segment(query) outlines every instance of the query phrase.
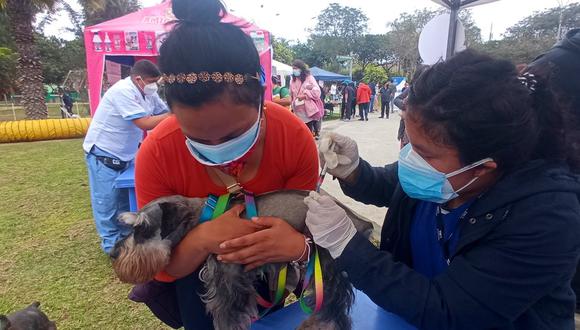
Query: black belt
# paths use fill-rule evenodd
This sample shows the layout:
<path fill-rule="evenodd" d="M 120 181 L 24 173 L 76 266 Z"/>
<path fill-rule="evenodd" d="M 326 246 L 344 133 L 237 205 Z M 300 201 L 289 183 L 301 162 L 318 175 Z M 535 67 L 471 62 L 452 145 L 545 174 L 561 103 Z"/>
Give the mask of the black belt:
<path fill-rule="evenodd" d="M 120 171 L 125 170 L 128 166 L 129 162 L 122 161 L 118 159 L 104 156 L 99 156 L 95 155 L 96 159 L 106 166 L 116 171 Z"/>

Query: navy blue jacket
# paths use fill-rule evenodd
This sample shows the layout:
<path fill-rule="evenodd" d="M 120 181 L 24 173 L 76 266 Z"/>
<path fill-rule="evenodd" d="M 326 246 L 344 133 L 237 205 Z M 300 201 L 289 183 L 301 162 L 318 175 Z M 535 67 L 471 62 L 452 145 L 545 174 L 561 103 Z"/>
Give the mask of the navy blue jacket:
<path fill-rule="evenodd" d="M 357 234 L 337 260 L 339 268 L 346 272 L 353 285 L 364 292 L 379 306 L 402 317 L 412 324 L 423 329 L 574 329 L 575 297 L 570 285 L 580 254 L 580 176 L 573 175 L 565 164 L 533 161 L 499 181 L 470 207 L 466 220 L 460 224 L 460 239 L 448 270 L 431 280 L 412 269 L 413 264 L 410 242 L 411 219 L 417 202 L 406 195 L 399 184 L 396 163 L 375 169 L 361 159 L 359 180 L 353 187 L 341 182 L 342 189 L 347 195 L 363 203 L 389 207 L 381 235 L 381 249 L 377 249 L 363 237 Z"/>

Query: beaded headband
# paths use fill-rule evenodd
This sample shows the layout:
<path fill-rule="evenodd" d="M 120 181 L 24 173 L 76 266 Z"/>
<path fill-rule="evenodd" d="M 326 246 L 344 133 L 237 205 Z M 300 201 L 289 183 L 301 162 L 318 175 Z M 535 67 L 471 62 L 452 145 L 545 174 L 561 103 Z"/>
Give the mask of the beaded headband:
<path fill-rule="evenodd" d="M 521 83 L 529 89 L 531 93 L 535 92 L 538 84 L 538 82 L 535 75 L 527 72 L 519 76 L 518 79 Z"/>
<path fill-rule="evenodd" d="M 198 73 L 194 73 L 162 74 L 162 81 L 166 84 L 172 84 L 176 83 L 181 84 L 188 83 L 186 84 L 206 83 L 211 81 L 218 84 L 223 82 L 228 83 L 234 83 L 238 85 L 241 85 L 251 80 L 261 80 L 256 76 L 247 75 L 241 74 L 236 74 L 229 72 L 222 73 L 216 72 L 211 73 L 204 71 Z"/>

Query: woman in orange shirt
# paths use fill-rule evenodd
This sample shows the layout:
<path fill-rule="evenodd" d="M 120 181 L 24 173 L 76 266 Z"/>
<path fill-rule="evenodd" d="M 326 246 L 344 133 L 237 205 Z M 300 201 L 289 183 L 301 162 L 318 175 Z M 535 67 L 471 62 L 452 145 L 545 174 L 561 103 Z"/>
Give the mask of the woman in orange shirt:
<path fill-rule="evenodd" d="M 140 207 L 157 198 L 176 194 L 191 197 L 206 197 L 210 194 L 221 195 L 227 192 L 224 174 L 236 180 L 246 190 L 256 194 L 285 189 L 311 190 L 315 188 L 318 170 L 317 148 L 307 127 L 291 113 L 271 102 L 263 102 L 264 89 L 259 79 L 261 70 L 258 53 L 251 39 L 238 26 L 220 22 L 226 10 L 219 0 L 174 0 L 172 7 L 178 21 L 161 48 L 159 62 L 165 84 L 167 100 L 174 116 L 161 123 L 147 138 L 141 147 L 136 160 L 136 191 Z M 180 313 L 171 325 L 199 329 L 212 328 L 212 323 L 197 293 L 203 291 L 197 274 L 210 253 L 221 255 L 226 259 L 253 268 L 265 263 L 298 261 L 305 250 L 305 237 L 283 221 L 266 218 L 250 221 L 242 220 L 238 217 L 244 207 L 233 208 L 220 217 L 195 227 L 172 252 L 171 261 L 165 271 L 156 277 L 157 282 L 174 282 Z M 222 242 L 242 237 L 238 248 L 225 250 L 219 247 Z"/>

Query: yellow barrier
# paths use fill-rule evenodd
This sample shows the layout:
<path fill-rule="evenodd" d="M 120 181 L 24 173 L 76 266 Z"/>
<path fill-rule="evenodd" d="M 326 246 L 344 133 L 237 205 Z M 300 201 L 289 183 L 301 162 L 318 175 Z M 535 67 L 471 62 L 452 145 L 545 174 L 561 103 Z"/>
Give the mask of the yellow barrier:
<path fill-rule="evenodd" d="M 0 122 L 0 143 L 22 142 L 48 140 L 75 138 L 84 137 L 88 129 L 91 118 L 73 118 L 71 119 L 57 119 L 35 120 L 25 120 Z"/>

